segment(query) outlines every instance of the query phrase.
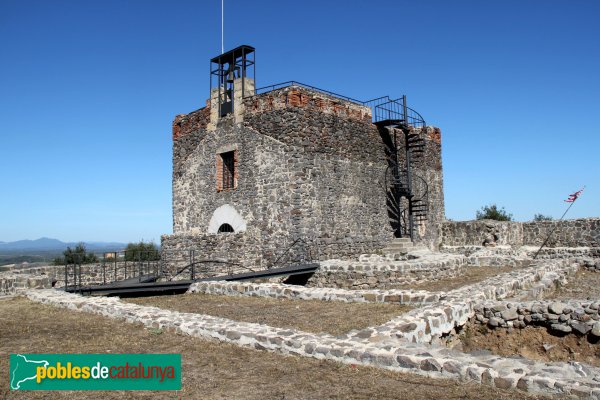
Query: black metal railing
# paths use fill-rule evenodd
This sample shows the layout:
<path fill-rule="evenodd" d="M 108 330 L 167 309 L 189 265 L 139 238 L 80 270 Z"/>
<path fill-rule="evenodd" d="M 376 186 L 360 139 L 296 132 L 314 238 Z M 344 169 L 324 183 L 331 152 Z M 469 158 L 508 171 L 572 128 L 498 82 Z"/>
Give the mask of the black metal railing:
<path fill-rule="evenodd" d="M 72 289 L 78 289 L 82 287 L 82 270 L 81 263 L 70 263 L 65 265 L 64 270 L 65 290 Z"/>
<path fill-rule="evenodd" d="M 295 86 L 302 87 L 357 104 L 371 108 L 372 116 L 374 123 L 387 120 L 394 120 L 403 121 L 407 126 L 411 126 L 415 128 L 421 128 L 426 126 L 424 119 L 418 112 L 408 107 L 404 107 L 405 98 L 391 99 L 388 95 L 365 101 L 359 100 L 323 89 L 310 85 L 294 81 L 288 81 L 263 87 L 256 89 L 254 93 L 244 97 L 249 98 L 261 94 L 288 87 Z M 406 115 L 404 115 L 406 109 Z"/>
<path fill-rule="evenodd" d="M 219 259 L 205 259 L 205 253 L 197 250 L 128 251 L 121 251 L 105 253 L 101 259 L 91 264 L 84 264 L 85 260 L 84 256 L 74 255 L 64 267 L 65 290 L 73 292 L 83 292 L 87 286 L 114 284 L 125 281 L 129 284 L 154 282 L 158 281 L 193 280 L 222 277 L 245 273 L 255 273 L 266 270 L 296 264 L 310 263 L 313 259 L 313 252 L 308 242 L 303 239 L 296 239 L 292 244 L 276 256 L 275 260 L 262 267 L 254 268 L 247 267 L 240 263 Z"/>
<path fill-rule="evenodd" d="M 374 106 L 373 122 L 375 123 L 388 120 L 393 121 L 397 121 L 407 126 L 418 128 L 424 128 L 426 124 L 422 116 L 417 112 L 409 107 L 405 107 L 404 102 L 404 98 L 398 98 L 400 99 L 391 100 L 378 104 Z"/>
<path fill-rule="evenodd" d="M 207 278 L 219 276 L 230 276 L 235 273 L 248 272 L 257 272 L 257 270 L 241 265 L 243 264 L 222 260 L 197 260 L 199 261 L 194 261 L 178 270 L 173 274 L 165 278 L 169 281 L 177 280 L 175 279 L 185 273 L 183 272 L 189 272 L 189 279 L 193 280 L 203 278 Z"/>
<path fill-rule="evenodd" d="M 363 102 L 363 104 L 371 109 L 371 111 L 373 122 L 377 122 L 375 121 L 376 111 L 376 107 L 382 105 L 391 101 L 390 97 L 388 96 L 383 96 L 374 99 L 368 100 Z"/>
<path fill-rule="evenodd" d="M 408 191 L 408 170 L 404 169 L 397 168 L 393 160 L 388 161 L 389 164 L 386 170 L 384 177 L 385 181 L 385 188 L 388 189 L 392 187 L 397 187 Z"/>
<path fill-rule="evenodd" d="M 137 282 L 156 280 L 160 275 L 161 268 L 160 261 L 160 251 L 119 251 L 104 253 L 102 259 L 91 263 L 85 263 L 85 255 L 79 254 L 70 255 L 65 265 L 64 275 L 65 281 L 65 288 L 71 290 L 79 290 L 84 286 L 94 284 L 105 284 L 137 278 Z"/>
<path fill-rule="evenodd" d="M 413 174 L 413 190 L 414 196 L 412 200 L 415 208 L 418 203 L 419 210 L 415 210 L 415 216 L 421 221 L 426 219 L 428 214 L 429 206 L 429 190 L 427 182 L 424 178 L 417 174 Z"/>
<path fill-rule="evenodd" d="M 319 88 L 306 84 L 295 81 L 288 81 L 286 82 L 280 83 L 263 87 L 256 89 L 254 94 L 244 97 L 246 98 L 254 96 L 260 94 L 292 86 L 297 86 L 307 88 L 330 96 L 339 98 L 348 101 L 361 105 L 365 105 L 362 101 L 345 96 L 326 90 Z"/>

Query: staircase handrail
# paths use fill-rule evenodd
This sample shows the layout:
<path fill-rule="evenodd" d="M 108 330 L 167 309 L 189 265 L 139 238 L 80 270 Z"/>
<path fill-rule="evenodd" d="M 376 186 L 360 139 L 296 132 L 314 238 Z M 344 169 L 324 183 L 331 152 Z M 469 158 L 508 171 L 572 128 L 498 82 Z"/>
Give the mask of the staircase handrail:
<path fill-rule="evenodd" d="M 415 173 L 414 175 L 413 173 L 413 178 L 417 178 L 416 179 L 421 181 L 424 187 L 424 191 L 422 195 L 414 200 L 423 200 L 428 203 L 428 185 L 425 179 L 419 175 Z"/>
<path fill-rule="evenodd" d="M 404 98 L 401 98 L 395 99 L 391 99 L 388 101 L 374 105 L 374 112 L 375 110 L 374 122 L 377 122 L 385 120 L 394 120 L 403 121 L 407 126 L 411 126 L 415 128 L 424 128 L 426 125 L 424 118 L 415 110 L 409 107 L 406 107 L 407 115 L 404 115 Z"/>

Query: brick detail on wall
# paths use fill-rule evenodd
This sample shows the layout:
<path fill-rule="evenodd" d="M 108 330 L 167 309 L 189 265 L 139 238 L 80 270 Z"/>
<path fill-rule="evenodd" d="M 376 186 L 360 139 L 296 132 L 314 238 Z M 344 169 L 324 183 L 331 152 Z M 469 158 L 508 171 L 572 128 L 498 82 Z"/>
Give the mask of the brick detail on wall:
<path fill-rule="evenodd" d="M 198 110 L 192 112 L 188 114 L 177 115 L 174 120 L 172 126 L 172 133 L 173 141 L 175 141 L 194 132 L 205 129 L 210 121 L 210 107 L 207 103 L 207 106 Z"/>
<path fill-rule="evenodd" d="M 239 164 L 238 166 L 239 158 L 237 150 L 233 150 L 234 169 L 233 184 L 233 188 L 224 188 L 224 177 L 223 173 L 224 167 L 223 158 L 223 154 L 229 153 L 231 152 L 220 153 L 216 155 L 216 188 L 217 192 L 236 190 L 238 186 L 239 170 Z"/>
<path fill-rule="evenodd" d="M 244 100 L 246 111 L 255 112 L 260 112 L 278 110 L 289 108 L 298 108 L 318 111 L 322 113 L 333 115 L 345 119 L 354 120 L 371 123 L 371 111 L 369 107 L 314 91 L 302 87 L 292 86 L 248 98 Z"/>
<path fill-rule="evenodd" d="M 441 144 L 441 131 L 439 128 L 435 127 L 432 129 L 430 129 L 427 131 L 428 139 L 432 141 L 437 144 Z"/>

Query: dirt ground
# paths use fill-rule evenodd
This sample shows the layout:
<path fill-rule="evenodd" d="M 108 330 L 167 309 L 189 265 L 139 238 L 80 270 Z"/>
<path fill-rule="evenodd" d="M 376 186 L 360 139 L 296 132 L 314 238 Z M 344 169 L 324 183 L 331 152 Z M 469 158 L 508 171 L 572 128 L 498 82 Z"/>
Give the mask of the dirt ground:
<path fill-rule="evenodd" d="M 493 276 L 513 271 L 514 267 L 507 266 L 505 267 L 466 267 L 463 273 L 459 276 L 449 279 L 444 279 L 432 282 L 426 282 L 419 284 L 402 285 L 394 286 L 394 288 L 405 289 L 425 290 L 434 292 L 454 290 L 464 286 L 482 281 Z"/>
<path fill-rule="evenodd" d="M 516 329 L 509 333 L 504 329 L 491 330 L 481 324 L 469 323 L 460 337 L 463 351 L 468 352 L 480 350 L 488 350 L 495 354 L 503 356 L 522 356 L 527 358 L 546 362 L 565 361 L 577 361 L 600 367 L 600 343 L 590 343 L 587 339 L 573 335 L 567 335 L 563 337 L 555 336 L 549 333 L 546 328 L 529 326 L 524 329 Z"/>
<path fill-rule="evenodd" d="M 551 299 L 589 299 L 596 300 L 600 298 L 600 273 L 596 272 L 592 272 L 584 269 L 580 269 L 573 275 L 568 277 L 568 283 L 558 288 L 552 292 L 544 295 L 544 298 Z"/>
<path fill-rule="evenodd" d="M 246 297 L 198 294 L 183 294 L 179 295 L 132 298 L 121 300 L 143 305 L 149 305 L 172 310 L 210 315 L 239 321 L 259 323 L 282 328 L 292 328 L 313 333 L 325 332 L 334 335 L 339 335 L 354 329 L 359 329 L 382 324 L 412 308 L 408 306 L 389 304 L 332 302 L 312 300 L 296 300 L 255 297 Z"/>
<path fill-rule="evenodd" d="M 373 368 L 347 365 L 301 357 L 293 357 L 242 348 L 232 345 L 208 341 L 177 334 L 146 329 L 140 325 L 120 322 L 96 315 L 75 312 L 34 303 L 22 298 L 0 300 L 0 399 L 9 399 L 200 399 L 398 399 L 409 398 L 413 400 L 438 399 L 537 399 L 542 397 L 531 396 L 515 391 L 498 390 L 489 387 L 443 379 L 435 380 L 415 375 L 396 373 Z M 10 391 L 8 384 L 8 353 L 29 353 L 182 353 L 182 390 L 178 392 L 133 391 L 129 392 L 107 391 L 103 392 L 89 391 L 72 392 Z"/>

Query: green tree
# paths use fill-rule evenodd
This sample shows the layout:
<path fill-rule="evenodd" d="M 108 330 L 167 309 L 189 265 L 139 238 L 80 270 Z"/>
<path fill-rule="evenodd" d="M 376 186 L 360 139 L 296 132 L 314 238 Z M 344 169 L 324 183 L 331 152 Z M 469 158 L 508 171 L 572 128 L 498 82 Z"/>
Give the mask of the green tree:
<path fill-rule="evenodd" d="M 553 217 L 541 214 L 535 214 L 533 220 L 534 221 L 552 221 L 553 219 Z"/>
<path fill-rule="evenodd" d="M 505 207 L 498 208 L 496 204 L 492 204 L 487 206 L 482 207 L 479 211 L 476 212 L 476 220 L 488 219 L 500 221 L 512 221 L 512 214 L 506 212 Z"/>
<path fill-rule="evenodd" d="M 151 242 L 144 242 L 143 240 L 137 243 L 129 243 L 125 250 L 125 261 L 153 261 L 160 260 L 160 251 L 155 243 Z"/>
<path fill-rule="evenodd" d="M 91 263 L 98 262 L 98 259 L 95 254 L 87 251 L 84 243 L 79 243 L 73 250 L 69 246 L 63 253 L 63 257 L 58 257 L 54 259 L 54 265 L 72 264 L 76 263 L 87 264 Z"/>

